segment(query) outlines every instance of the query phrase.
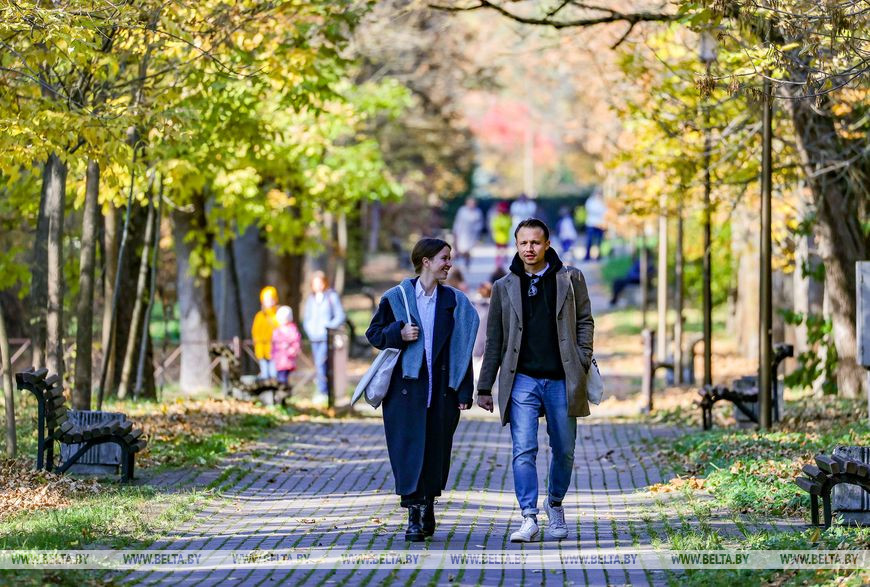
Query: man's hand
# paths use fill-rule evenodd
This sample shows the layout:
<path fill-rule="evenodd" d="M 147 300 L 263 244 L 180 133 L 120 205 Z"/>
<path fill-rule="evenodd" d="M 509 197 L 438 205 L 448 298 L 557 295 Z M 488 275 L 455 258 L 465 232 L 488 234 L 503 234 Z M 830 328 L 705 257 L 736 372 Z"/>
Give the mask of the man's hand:
<path fill-rule="evenodd" d="M 460 410 L 466 410 L 470 409 L 471 405 L 471 404 L 460 403 L 458 406 Z"/>
<path fill-rule="evenodd" d="M 490 412 L 493 412 L 493 399 L 491 395 L 478 395 L 477 403 L 479 407 Z"/>

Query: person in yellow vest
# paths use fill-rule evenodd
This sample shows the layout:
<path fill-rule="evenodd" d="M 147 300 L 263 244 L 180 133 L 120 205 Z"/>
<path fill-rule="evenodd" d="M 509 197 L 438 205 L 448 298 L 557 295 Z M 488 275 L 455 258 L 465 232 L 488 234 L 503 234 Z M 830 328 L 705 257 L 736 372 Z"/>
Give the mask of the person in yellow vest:
<path fill-rule="evenodd" d="M 278 326 L 276 315 L 278 300 L 277 289 L 272 286 L 265 286 L 260 293 L 261 309 L 255 316 L 252 327 L 252 333 L 255 355 L 259 363 L 260 372 L 257 378 L 262 379 L 277 378 L 277 373 L 271 357 L 272 338 L 273 332 Z"/>

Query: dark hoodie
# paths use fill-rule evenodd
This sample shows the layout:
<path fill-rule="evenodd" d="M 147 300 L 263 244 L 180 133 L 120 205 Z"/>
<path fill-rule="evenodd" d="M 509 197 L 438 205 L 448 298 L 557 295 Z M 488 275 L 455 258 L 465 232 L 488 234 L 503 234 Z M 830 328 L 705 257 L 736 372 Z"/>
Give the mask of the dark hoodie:
<path fill-rule="evenodd" d="M 524 266 L 518 254 L 514 256 L 510 270 L 520 278 L 524 328 L 517 368 L 518 372 L 535 378 L 560 380 L 565 378 L 559 347 L 556 319 L 556 273 L 564 266 L 553 248 L 546 250 L 545 259 L 550 265 L 536 285 L 537 295 L 529 297 L 528 292 L 530 287 L 531 277 L 526 274 Z"/>

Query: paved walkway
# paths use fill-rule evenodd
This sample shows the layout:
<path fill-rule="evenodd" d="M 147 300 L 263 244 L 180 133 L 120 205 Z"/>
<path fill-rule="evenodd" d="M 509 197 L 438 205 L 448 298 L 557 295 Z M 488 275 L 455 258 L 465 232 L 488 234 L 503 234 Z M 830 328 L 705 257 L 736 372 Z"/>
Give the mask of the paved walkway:
<path fill-rule="evenodd" d="M 513 492 L 509 430 L 500 426 L 497 417 L 475 408 L 463 415 L 455 440 L 449 488 L 436 507 L 439 526 L 431 542 L 408 544 L 403 540 L 407 514 L 397 503 L 379 414 L 365 408 L 372 418 L 296 423 L 281 428 L 248 454 L 234 455 L 221 469 L 207 472 L 205 481 L 222 476 L 224 486 L 199 515 L 153 545 L 153 549 L 192 550 L 253 550 L 328 547 L 335 553 L 409 548 L 413 550 L 465 550 L 471 552 L 577 549 L 588 551 L 601 548 L 651 549 L 671 531 L 680 531 L 698 524 L 677 510 L 654 507 L 657 499 L 681 500 L 681 494 L 651 494 L 644 489 L 674 476 L 656 464 L 651 440 L 679 435 L 675 427 L 585 419 L 579 421 L 573 484 L 564 503 L 571 532 L 566 541 L 546 541 L 527 545 L 511 544 L 508 536 L 522 521 Z M 556 568 L 529 571 L 496 568 L 405 571 L 394 569 L 295 570 L 291 569 L 224 569 L 169 573 L 132 573 L 122 578 L 131 583 L 185 585 L 291 585 L 350 584 L 510 585 L 521 584 L 661 585 L 680 580 L 671 571 Z M 494 248 L 480 247 L 466 278 L 473 287 L 492 270 Z M 606 299 L 596 264 L 583 264 L 595 313 L 603 310 Z M 726 536 L 751 523 L 714 515 L 712 526 Z M 538 465 L 542 489 L 550 457 L 542 424 Z M 180 480 L 164 478 L 162 484 L 173 485 Z"/>
<path fill-rule="evenodd" d="M 404 548 L 405 510 L 398 506 L 379 418 L 292 424 L 282 429 L 255 456 L 239 455 L 226 466 L 240 467 L 234 481 L 189 523 L 152 546 L 177 551 L 192 549 L 271 549 L 330 546 L 337 552 Z M 673 436 L 675 429 L 641 424 L 581 422 L 578 432 L 574 482 L 565 503 L 572 535 L 561 542 L 546 539 L 542 544 L 518 545 L 509 543 L 509 534 L 522 520 L 513 494 L 509 434 L 492 415 L 464 416 L 457 433 L 449 491 L 442 496 L 437 507 L 439 526 L 431 542 L 411 545 L 411 549 L 494 550 L 631 547 L 648 546 L 663 530 L 664 522 L 650 519 L 651 498 L 638 490 L 671 477 L 653 463 L 646 442 L 654 436 Z M 217 585 L 357 583 L 504 584 L 665 584 L 666 571 L 578 570 L 549 569 L 545 572 L 494 569 L 446 570 L 422 570 L 412 578 L 409 572 L 336 570 L 309 572 L 276 569 L 229 569 L 183 573 L 134 573 L 126 579 L 144 584 Z M 549 455 L 542 429 L 539 474 L 543 486 Z"/>

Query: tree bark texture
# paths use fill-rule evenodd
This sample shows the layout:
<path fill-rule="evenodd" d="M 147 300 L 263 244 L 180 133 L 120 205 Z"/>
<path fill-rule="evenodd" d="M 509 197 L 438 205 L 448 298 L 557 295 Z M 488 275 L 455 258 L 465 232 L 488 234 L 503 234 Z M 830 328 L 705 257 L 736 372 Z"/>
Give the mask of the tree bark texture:
<path fill-rule="evenodd" d="M 31 324 L 31 333 L 32 363 L 37 369 L 45 366 L 46 311 L 47 303 L 48 240 L 49 222 L 46 212 L 49 185 L 48 176 L 50 158 L 44 166 L 34 245 L 30 294 Z"/>
<path fill-rule="evenodd" d="M 757 362 L 759 351 L 759 320 L 760 288 L 759 279 L 760 275 L 758 245 L 759 239 L 757 215 L 749 208 L 735 210 L 731 220 L 732 241 L 731 246 L 733 259 L 736 265 L 733 286 L 733 311 L 729 312 L 728 330 L 736 336 L 736 347 L 744 358 Z"/>
<path fill-rule="evenodd" d="M 229 287 L 231 288 L 233 304 L 235 309 L 234 316 L 236 320 L 236 328 L 233 336 L 238 336 L 244 339 L 245 321 L 243 310 L 241 291 L 242 287 L 238 274 L 235 250 L 235 239 L 226 246 L 227 270 L 229 278 Z"/>
<path fill-rule="evenodd" d="M 137 358 L 137 368 L 134 390 L 134 397 L 147 397 L 156 399 L 156 388 L 154 384 L 153 360 L 152 360 L 150 327 L 152 311 L 156 298 L 156 288 L 158 276 L 159 257 L 163 202 L 163 184 L 162 179 L 158 195 L 158 204 L 153 224 L 153 239 L 151 243 L 151 252 L 150 269 L 148 277 L 149 285 L 149 292 L 145 312 L 139 350 Z"/>
<path fill-rule="evenodd" d="M 133 292 L 133 306 L 128 334 L 124 341 L 124 350 L 121 374 L 117 396 L 122 399 L 127 397 L 132 388 L 135 367 L 141 332 L 143 328 L 148 328 L 142 323 L 145 311 L 145 294 L 148 283 L 149 253 L 153 238 L 155 219 L 155 209 L 152 201 L 148 206 L 144 232 L 139 260 L 138 274 Z"/>
<path fill-rule="evenodd" d="M 290 306 L 297 322 L 301 322 L 301 308 L 303 297 L 303 293 L 308 291 L 307 284 L 304 280 L 305 255 L 279 254 L 269 251 L 266 275 L 268 283 L 274 285 L 278 291 L 280 304 Z"/>
<path fill-rule="evenodd" d="M 103 311 L 101 337 L 101 346 L 105 361 L 108 361 L 107 370 L 107 387 L 113 387 L 109 382 L 113 381 L 115 359 L 114 344 L 110 345 L 109 341 L 112 324 L 112 303 L 118 266 L 118 258 L 121 229 L 121 211 L 111 206 L 104 217 L 104 230 L 103 289 Z"/>
<path fill-rule="evenodd" d="M 254 316 L 260 307 L 259 292 L 267 283 L 266 271 L 267 255 L 266 243 L 256 226 L 252 226 L 232 241 L 233 263 L 237 274 L 233 277 L 228 257 L 227 266 L 222 270 L 230 273 L 228 287 L 234 288 L 236 292 L 227 292 L 226 316 L 220 318 L 223 322 L 221 330 L 228 339 L 238 335 L 242 340 L 251 338 L 251 329 Z M 242 353 L 242 368 L 245 373 L 256 372 L 257 366 L 247 353 Z M 227 283 L 227 280 L 220 279 L 218 283 Z M 279 297 L 280 303 L 284 303 L 284 299 Z"/>
<path fill-rule="evenodd" d="M 140 264 L 141 246 L 144 236 L 147 214 L 147 208 L 134 203 L 131 208 L 126 245 L 122 261 L 120 267 L 116 267 L 116 271 L 121 273 L 118 283 L 120 295 L 115 313 L 114 333 L 110 350 L 112 360 L 107 371 L 105 397 L 116 393 L 121 379 L 123 360 L 131 330 L 134 305 L 133 301 Z M 108 297 L 107 304 L 111 305 L 112 298 Z"/>
<path fill-rule="evenodd" d="M 212 388 L 212 382 L 208 344 L 216 337 L 217 332 L 213 298 L 211 274 L 206 277 L 191 274 L 190 256 L 197 244 L 185 237 L 194 232 L 205 232 L 206 226 L 204 200 L 198 197 L 192 213 L 174 210 L 172 214 L 177 265 L 177 294 L 180 312 L 181 362 L 180 389 L 187 394 Z M 213 240 L 205 233 L 207 242 Z M 206 246 L 211 247 L 211 241 Z"/>
<path fill-rule="evenodd" d="M 63 347 L 63 303 L 64 285 L 63 262 L 63 228 L 67 167 L 56 155 L 52 153 L 46 164 L 42 181 L 46 182 L 45 214 L 48 220 L 47 283 L 46 343 L 46 367 L 50 373 L 57 373 L 62 379 L 64 374 Z"/>
<path fill-rule="evenodd" d="M 839 392 L 847 397 L 857 397 L 868 390 L 864 370 L 857 362 L 856 299 L 855 261 L 867 259 L 870 252 L 870 239 L 863 231 L 860 218 L 862 200 L 870 191 L 870 158 L 855 145 L 846 145 L 838 133 L 833 115 L 817 106 L 810 100 L 798 97 L 799 88 L 794 86 L 795 99 L 787 101 L 795 131 L 798 150 L 805 175 L 812 192 L 816 214 L 815 230 L 819 253 L 825 268 L 825 289 L 830 298 L 833 336 L 838 356 L 837 384 Z M 856 150 L 859 154 L 857 162 L 847 163 L 843 160 Z"/>
<path fill-rule="evenodd" d="M 97 161 L 89 161 L 87 169 L 85 199 L 83 211 L 80 263 L 79 295 L 76 307 L 77 318 L 75 376 L 72 394 L 72 405 L 75 410 L 90 410 L 92 383 L 92 362 L 94 303 L 94 272 L 97 232 L 99 182 L 100 170 Z"/>
<path fill-rule="evenodd" d="M 339 213 L 336 224 L 335 231 L 335 239 L 333 245 L 333 253 L 335 260 L 335 275 L 333 283 L 333 287 L 339 294 L 343 293 L 346 285 L 347 277 L 348 234 L 347 217 L 346 213 Z"/>
<path fill-rule="evenodd" d="M 17 449 L 16 446 L 16 436 L 14 402 L 14 390 L 13 386 L 11 358 L 3 308 L 0 305 L 0 364 L 3 370 L 2 381 L 4 393 L 5 408 L 6 438 L 6 453 L 9 458 L 15 458 Z"/>

